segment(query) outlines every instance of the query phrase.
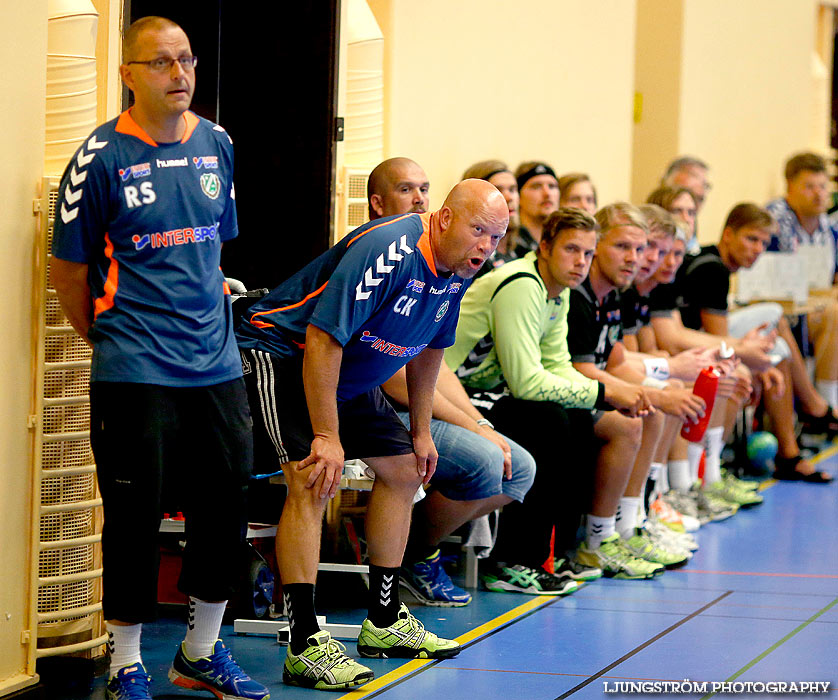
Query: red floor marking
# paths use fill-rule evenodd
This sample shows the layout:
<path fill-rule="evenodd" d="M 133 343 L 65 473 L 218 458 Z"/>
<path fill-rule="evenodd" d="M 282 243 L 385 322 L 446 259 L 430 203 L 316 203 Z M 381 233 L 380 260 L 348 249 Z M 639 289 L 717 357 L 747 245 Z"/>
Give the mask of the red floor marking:
<path fill-rule="evenodd" d="M 683 569 L 685 570 L 670 572 L 671 573 L 688 573 L 711 574 L 733 575 L 746 576 L 781 577 L 804 578 L 815 578 L 838 579 L 838 575 L 820 574 L 806 574 L 784 573 L 745 572 L 731 571 L 698 570 L 692 569 Z"/>

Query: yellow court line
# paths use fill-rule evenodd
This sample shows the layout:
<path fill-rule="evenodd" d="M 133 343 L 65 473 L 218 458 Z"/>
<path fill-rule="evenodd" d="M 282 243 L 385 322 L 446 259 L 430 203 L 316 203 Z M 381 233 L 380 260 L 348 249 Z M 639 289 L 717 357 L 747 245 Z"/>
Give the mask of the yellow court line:
<path fill-rule="evenodd" d="M 825 449 L 814 456 L 809 460 L 813 463 L 817 463 L 825 459 L 827 459 L 837 454 L 838 454 L 838 445 L 833 444 L 833 445 Z"/>
<path fill-rule="evenodd" d="M 770 478 L 762 482 L 759 486 L 757 490 L 759 491 L 763 491 L 773 486 L 778 483 L 776 479 Z"/>
<path fill-rule="evenodd" d="M 533 599 L 499 616 L 456 638 L 459 643 L 463 645 L 498 628 L 519 617 L 533 610 L 556 600 L 554 596 L 541 596 Z M 437 660 L 434 659 L 413 659 L 383 676 L 379 677 L 359 688 L 339 697 L 337 700 L 358 700 L 365 697 Z"/>

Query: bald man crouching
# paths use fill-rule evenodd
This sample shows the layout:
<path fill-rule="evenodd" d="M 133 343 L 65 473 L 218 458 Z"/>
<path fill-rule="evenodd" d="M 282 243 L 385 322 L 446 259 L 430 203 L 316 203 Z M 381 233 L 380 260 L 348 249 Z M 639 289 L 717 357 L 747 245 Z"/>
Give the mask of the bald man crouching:
<path fill-rule="evenodd" d="M 317 624 L 313 602 L 322 519 L 327 499 L 336 493 L 345 459 L 360 458 L 377 474 L 368 507 L 366 529 L 370 560 L 369 613 L 358 640 L 357 650 L 364 657 L 448 658 L 460 652 L 459 643 L 428 633 L 399 601 L 398 578 L 408 532 L 413 497 L 420 484 L 430 481 L 438 456 L 430 434 L 432 401 L 443 350 L 453 343 L 462 294 L 507 230 L 508 208 L 502 195 L 485 180 L 465 180 L 453 188 L 439 211 L 371 222 L 354 231 L 252 307 L 250 318 L 236 330 L 253 412 L 256 443 L 269 439 L 288 482 L 288 495 L 277 532 L 277 558 L 292 629 L 282 677 L 286 683 L 327 690 L 347 689 L 369 681 L 374 673 L 349 657 Z M 407 431 L 383 396 L 378 385 L 406 366 L 411 432 Z"/>
<path fill-rule="evenodd" d="M 439 547 L 442 540 L 464 524 L 513 502 L 522 502 L 534 479 L 536 467 L 533 457 L 515 442 L 498 433 L 474 405 L 454 372 L 442 362 L 437 381 L 432 410 L 431 433 L 440 456 L 435 473 L 426 490 L 426 497 L 415 505 L 399 582 L 422 604 L 443 607 L 459 607 L 471 603 L 471 594 L 453 582 L 443 566 Z M 391 158 L 378 165 L 371 173 L 368 186 L 368 199 L 371 220 L 426 210 L 429 183 L 422 167 L 408 158 Z M 570 577 L 554 576 L 545 572 L 529 577 L 519 576 L 519 585 L 504 583 L 505 590 L 552 595 L 572 593 L 579 585 Z M 405 424 L 410 426 L 408 389 L 405 370 L 401 369 L 382 385 L 383 392 Z"/>

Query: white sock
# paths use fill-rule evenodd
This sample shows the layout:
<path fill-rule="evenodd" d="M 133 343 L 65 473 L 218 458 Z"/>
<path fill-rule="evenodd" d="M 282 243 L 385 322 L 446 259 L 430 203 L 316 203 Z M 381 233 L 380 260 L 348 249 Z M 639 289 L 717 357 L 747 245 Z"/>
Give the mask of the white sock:
<path fill-rule="evenodd" d="M 670 488 L 683 492 L 689 491 L 694 482 L 691 478 L 688 460 L 681 459 L 679 460 L 670 460 L 668 463 L 668 477 Z"/>
<path fill-rule="evenodd" d="M 605 517 L 596 516 L 589 514 L 586 517 L 586 543 L 589 549 L 595 549 L 599 547 L 604 539 L 615 533 L 615 516 Z"/>
<path fill-rule="evenodd" d="M 615 518 L 615 527 L 617 531 L 623 539 L 627 539 L 633 536 L 637 523 L 637 518 L 639 506 L 642 501 L 642 497 L 627 497 L 623 496 L 620 500 Z"/>
<path fill-rule="evenodd" d="M 705 456 L 704 485 L 708 486 L 721 480 L 721 470 L 720 459 L 722 450 L 724 446 L 723 438 L 724 428 L 723 426 L 716 427 L 707 429 L 704 436 L 703 442 L 705 446 Z"/>
<path fill-rule="evenodd" d="M 108 642 L 110 657 L 109 679 L 113 678 L 120 669 L 142 662 L 140 651 L 140 643 L 142 624 L 120 625 L 115 625 L 106 621 L 105 625 L 109 638 Z"/>
<path fill-rule="evenodd" d="M 830 407 L 838 407 L 838 380 L 822 380 L 818 379 L 815 383 L 816 390 L 821 397 L 828 403 Z"/>
<path fill-rule="evenodd" d="M 704 450 L 703 444 L 701 442 L 697 443 L 688 442 L 688 450 L 687 459 L 689 467 L 689 476 L 692 484 L 698 481 L 701 457 Z"/>
<path fill-rule="evenodd" d="M 219 637 L 221 623 L 226 606 L 226 602 L 216 603 L 209 603 L 190 596 L 189 603 L 189 619 L 187 631 L 183 646 L 184 653 L 191 659 L 196 659 L 211 656 L 214 646 Z"/>

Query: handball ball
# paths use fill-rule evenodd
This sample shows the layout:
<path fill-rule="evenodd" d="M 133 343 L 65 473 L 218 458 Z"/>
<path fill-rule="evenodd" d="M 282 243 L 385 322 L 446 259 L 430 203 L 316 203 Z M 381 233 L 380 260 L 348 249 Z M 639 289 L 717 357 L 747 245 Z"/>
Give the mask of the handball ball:
<path fill-rule="evenodd" d="M 778 443 L 776 437 L 770 433 L 762 431 L 754 433 L 749 436 L 747 446 L 747 454 L 752 464 L 756 467 L 765 469 L 768 465 L 775 457 L 778 449 Z"/>

